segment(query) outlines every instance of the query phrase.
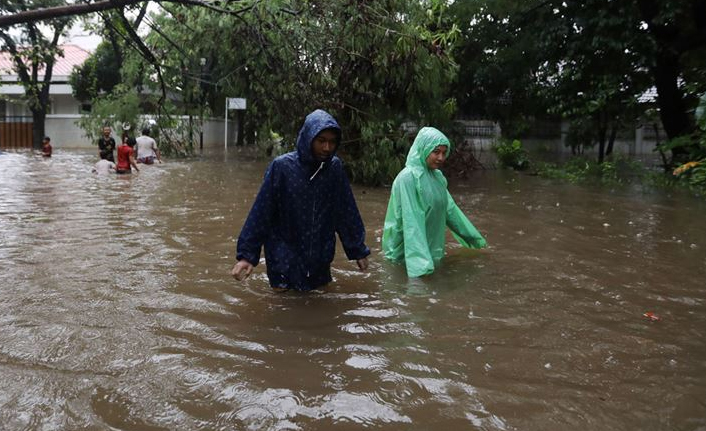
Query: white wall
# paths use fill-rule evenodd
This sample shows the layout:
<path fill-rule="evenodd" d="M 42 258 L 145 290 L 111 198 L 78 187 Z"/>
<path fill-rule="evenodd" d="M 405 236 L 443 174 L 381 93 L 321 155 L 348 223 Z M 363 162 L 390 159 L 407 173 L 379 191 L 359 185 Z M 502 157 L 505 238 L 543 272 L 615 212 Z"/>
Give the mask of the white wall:
<path fill-rule="evenodd" d="M 50 112 L 47 114 L 78 114 L 80 113 L 79 109 L 80 105 L 70 94 L 52 94 L 50 97 Z M 25 102 L 20 99 L 11 96 L 6 102 L 6 115 L 13 116 L 31 116 L 31 113 L 27 107 Z"/>
<path fill-rule="evenodd" d="M 204 147 L 218 147 L 222 148 L 225 147 L 225 119 L 210 119 L 204 123 Z M 237 139 L 237 121 L 229 119 L 228 124 L 228 147 L 234 147 Z"/>
<path fill-rule="evenodd" d="M 51 95 L 51 114 L 55 114 L 59 115 L 64 114 L 79 114 L 79 103 L 70 95 Z"/>
<path fill-rule="evenodd" d="M 51 138 L 51 143 L 54 148 L 89 148 L 93 147 L 90 140 L 83 135 L 83 130 L 78 127 L 75 123 L 81 116 L 77 114 L 52 114 L 46 116 L 45 127 L 45 134 Z"/>
<path fill-rule="evenodd" d="M 51 137 L 53 147 L 58 148 L 95 148 L 94 144 L 83 135 L 83 131 L 75 123 L 81 116 L 77 114 L 52 114 L 47 116 L 46 123 L 46 134 Z M 638 128 L 635 140 L 620 140 L 615 142 L 615 153 L 636 156 L 645 160 L 659 160 L 659 154 L 654 152 L 655 142 L 654 137 Z M 472 150 L 474 154 L 480 161 L 484 163 L 495 157 L 490 149 L 497 138 L 490 136 L 471 136 L 476 134 L 474 130 L 468 130 L 469 134 L 459 146 Z M 521 140 L 524 147 L 531 151 L 544 151 L 553 153 L 559 156 L 566 156 L 571 154 L 571 149 L 563 145 L 562 139 L 558 137 L 553 139 L 525 139 Z M 224 148 L 225 119 L 208 119 L 204 125 L 204 148 Z M 228 147 L 234 147 L 237 139 L 237 122 L 229 119 L 228 126 Z M 597 147 L 584 149 L 587 156 L 597 154 Z M 196 149 L 199 144 L 199 135 L 194 136 Z"/>
<path fill-rule="evenodd" d="M 74 123 L 82 117 L 78 114 L 52 114 L 47 116 L 45 124 L 45 134 L 50 137 L 54 148 L 94 148 L 95 144 L 85 137 L 83 131 Z M 225 121 L 222 119 L 211 119 L 204 122 L 204 148 L 224 148 Z M 228 120 L 229 147 L 235 145 L 237 128 L 237 122 Z M 195 147 L 198 148 L 199 142 L 199 135 L 194 136 L 195 142 Z M 135 132 L 139 135 L 139 130 Z M 114 133 L 114 137 L 118 136 Z"/>

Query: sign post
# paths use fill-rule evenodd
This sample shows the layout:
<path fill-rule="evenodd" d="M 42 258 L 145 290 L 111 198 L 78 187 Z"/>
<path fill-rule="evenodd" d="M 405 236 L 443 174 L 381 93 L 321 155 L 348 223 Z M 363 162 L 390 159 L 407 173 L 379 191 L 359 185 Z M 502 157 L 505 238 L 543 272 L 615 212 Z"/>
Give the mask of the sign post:
<path fill-rule="evenodd" d="M 246 99 L 242 98 L 226 98 L 225 113 L 225 149 L 227 150 L 228 144 L 227 146 L 228 140 L 228 116 L 229 110 L 246 110 Z"/>

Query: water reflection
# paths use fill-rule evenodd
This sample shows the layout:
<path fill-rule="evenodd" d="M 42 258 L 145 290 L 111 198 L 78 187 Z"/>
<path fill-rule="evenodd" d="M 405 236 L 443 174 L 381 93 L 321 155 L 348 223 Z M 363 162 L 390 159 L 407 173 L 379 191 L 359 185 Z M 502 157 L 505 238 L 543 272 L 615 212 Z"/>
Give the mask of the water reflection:
<path fill-rule="evenodd" d="M 236 284 L 228 275 L 234 256 L 235 238 L 260 184 L 266 162 L 235 152 L 152 166 L 128 177 L 100 177 L 90 174 L 94 152 L 58 151 L 48 160 L 22 153 L 0 154 L 0 382 L 0 423 L 3 429 L 96 429 L 175 430 L 212 429 L 421 429 L 548 430 L 590 425 L 606 429 L 695 429 L 706 426 L 706 350 L 704 332 L 706 325 L 706 227 L 702 222 L 705 204 L 690 198 L 586 188 L 501 172 L 482 173 L 464 182 L 452 182 L 452 193 L 489 240 L 490 250 L 471 251 L 450 244 L 443 266 L 429 278 L 408 280 L 402 267 L 383 261 L 378 254 L 388 190 L 355 187 L 374 253 L 368 273 L 360 274 L 339 248 L 333 270 L 334 282 L 321 292 L 276 294 L 269 289 L 262 264 L 245 284 Z M 662 317 L 658 322 L 641 317 L 647 310 Z"/>

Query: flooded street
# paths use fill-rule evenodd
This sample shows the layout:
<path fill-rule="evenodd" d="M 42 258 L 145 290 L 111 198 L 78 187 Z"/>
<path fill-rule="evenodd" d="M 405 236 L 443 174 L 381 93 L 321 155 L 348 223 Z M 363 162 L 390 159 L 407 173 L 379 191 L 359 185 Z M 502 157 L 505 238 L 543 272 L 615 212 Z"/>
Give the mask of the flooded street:
<path fill-rule="evenodd" d="M 333 266 L 334 281 L 323 293 L 274 293 L 268 286 L 263 265 L 243 284 L 228 275 L 235 259 L 235 241 L 260 184 L 267 163 L 233 152 L 150 166 L 131 176 L 96 176 L 89 172 L 97 159 L 94 152 L 58 150 L 49 161 L 26 153 L 0 153 L 0 430 L 349 430 L 365 428 L 395 430 L 565 430 L 577 427 L 605 430 L 706 430 L 706 203 L 695 198 L 629 190 L 596 189 L 501 171 L 480 172 L 468 180 L 452 180 L 450 188 L 459 205 L 488 240 L 491 248 L 473 252 L 450 242 L 444 266 L 429 278 L 408 281 L 403 268 L 382 260 L 379 241 L 390 189 L 353 187 L 373 252 L 369 272 L 361 273 L 339 248 Z M 643 317 L 649 311 L 660 321 Z"/>

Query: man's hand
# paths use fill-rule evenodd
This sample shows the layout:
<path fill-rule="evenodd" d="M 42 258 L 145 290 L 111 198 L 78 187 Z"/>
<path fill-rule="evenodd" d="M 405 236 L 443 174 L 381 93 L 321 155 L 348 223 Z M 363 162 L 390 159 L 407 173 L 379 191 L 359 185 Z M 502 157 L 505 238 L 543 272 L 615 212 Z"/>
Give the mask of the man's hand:
<path fill-rule="evenodd" d="M 241 260 L 236 263 L 231 271 L 231 274 L 236 280 L 240 281 L 244 280 L 252 273 L 253 269 L 253 265 L 246 260 Z"/>
<path fill-rule="evenodd" d="M 366 256 L 365 258 L 359 259 L 357 260 L 357 264 L 360 270 L 366 270 L 368 267 L 368 260 Z"/>

